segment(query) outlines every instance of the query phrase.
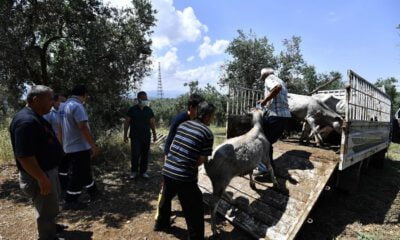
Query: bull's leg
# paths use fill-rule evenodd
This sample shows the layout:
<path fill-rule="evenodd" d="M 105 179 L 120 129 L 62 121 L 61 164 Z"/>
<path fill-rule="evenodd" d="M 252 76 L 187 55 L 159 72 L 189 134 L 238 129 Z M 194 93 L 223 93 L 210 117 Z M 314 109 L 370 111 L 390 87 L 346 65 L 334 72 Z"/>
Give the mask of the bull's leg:
<path fill-rule="evenodd" d="M 307 117 L 306 120 L 309 125 L 311 129 L 311 134 L 314 135 L 314 136 L 316 143 L 317 146 L 321 146 L 322 142 L 322 138 L 318 132 L 318 128 L 319 128 L 315 123 L 315 122 L 314 118 L 310 117 Z"/>
<path fill-rule="evenodd" d="M 300 139 L 300 142 L 303 143 L 305 138 L 306 141 L 307 146 L 309 144 L 309 140 L 310 128 L 308 123 L 307 122 L 303 122 L 302 131 Z"/>
<path fill-rule="evenodd" d="M 252 172 L 249 173 L 249 177 L 250 181 L 249 179 L 250 186 L 253 190 L 257 190 L 256 187 L 253 177 Z"/>
<path fill-rule="evenodd" d="M 222 178 L 213 179 L 215 178 L 210 178 L 212 182 L 213 188 L 213 196 L 211 204 L 211 224 L 212 230 L 214 237 L 217 233 L 216 220 L 216 214 L 218 207 L 219 204 L 225 192 L 225 190 L 228 185 L 230 181 L 231 177 L 227 176 L 226 176 Z"/>
<path fill-rule="evenodd" d="M 267 167 L 273 183 L 274 187 L 278 187 L 278 188 L 280 187 L 278 182 L 277 181 L 274 171 L 274 170 L 271 164 L 272 159 L 268 159 L 270 158 L 268 157 L 263 161 L 264 163 Z"/>
<path fill-rule="evenodd" d="M 315 141 L 319 147 L 323 142 L 323 140 L 321 135 L 319 131 L 320 126 L 318 124 L 315 129 L 311 131 L 311 132 L 309 137 L 312 137 L 313 136 Z"/>
<path fill-rule="evenodd" d="M 214 196 L 213 199 L 213 201 L 211 215 L 211 226 L 213 234 L 213 236 L 216 236 L 217 234 L 216 219 L 216 215 L 218 207 L 219 204 L 221 200 L 221 196 Z M 217 198 L 219 199 L 215 201 L 215 198 Z"/>

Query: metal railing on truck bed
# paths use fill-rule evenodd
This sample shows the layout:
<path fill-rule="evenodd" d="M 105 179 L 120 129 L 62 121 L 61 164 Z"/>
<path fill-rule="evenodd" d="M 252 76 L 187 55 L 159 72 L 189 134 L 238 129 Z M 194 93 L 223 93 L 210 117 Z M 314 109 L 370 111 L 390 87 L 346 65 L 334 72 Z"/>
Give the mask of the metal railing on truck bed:
<path fill-rule="evenodd" d="M 339 171 L 367 158 L 380 151 L 383 151 L 388 148 L 390 141 L 390 137 L 391 101 L 388 95 L 378 88 L 351 70 L 348 70 L 348 83 L 346 89 L 346 109 L 345 120 L 343 127 L 341 145 L 341 160 L 339 166 Z"/>
<path fill-rule="evenodd" d="M 341 145 L 339 170 L 342 170 L 387 148 L 389 144 L 391 103 L 389 96 L 380 89 L 361 77 L 352 70 L 348 70 L 348 80 L 346 89 L 328 90 L 318 91 L 317 95 L 329 94 L 345 100 L 345 109 L 346 109 L 341 140 Z M 227 114 L 228 118 L 227 125 L 227 138 L 231 137 L 241 135 L 251 128 L 251 124 L 250 117 L 244 114 L 254 107 L 257 101 L 263 98 L 263 91 L 257 89 L 253 89 L 237 86 L 230 86 L 227 108 Z"/>

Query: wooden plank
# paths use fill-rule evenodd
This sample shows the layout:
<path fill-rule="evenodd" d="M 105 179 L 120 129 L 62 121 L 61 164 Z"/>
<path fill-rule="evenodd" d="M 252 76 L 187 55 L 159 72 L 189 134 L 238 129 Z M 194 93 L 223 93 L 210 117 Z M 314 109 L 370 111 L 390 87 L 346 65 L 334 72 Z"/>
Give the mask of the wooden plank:
<path fill-rule="evenodd" d="M 327 170 L 325 174 L 321 175 L 321 177 L 319 183 L 313 188 L 312 195 L 310 198 L 309 203 L 307 204 L 305 209 L 303 209 L 303 213 L 300 215 L 298 220 L 297 221 L 298 224 L 294 224 L 289 232 L 288 237 L 288 239 L 294 239 L 297 233 L 300 229 L 302 225 L 302 224 L 305 220 L 317 201 L 320 194 L 323 190 L 326 184 L 333 172 L 335 168 L 335 166 L 331 167 L 333 168 L 327 169 Z"/>
<path fill-rule="evenodd" d="M 338 163 L 339 157 L 332 150 L 319 149 L 310 151 L 310 147 L 296 145 L 283 143 L 278 143 L 275 148 L 277 155 L 281 155 L 275 162 L 279 182 L 284 186 L 283 190 L 279 190 L 272 188 L 272 183 L 268 182 L 256 182 L 257 191 L 250 188 L 248 177 L 235 177 L 227 188 L 224 197 L 219 206 L 218 211 L 235 225 L 239 226 L 256 238 L 277 239 L 293 239 L 313 207 L 330 176 Z M 199 186 L 204 193 L 204 201 L 209 203 L 211 196 L 212 188 L 211 183 L 203 168 L 199 172 Z M 288 179 L 289 176 L 298 181 L 297 184 L 291 183 Z"/>

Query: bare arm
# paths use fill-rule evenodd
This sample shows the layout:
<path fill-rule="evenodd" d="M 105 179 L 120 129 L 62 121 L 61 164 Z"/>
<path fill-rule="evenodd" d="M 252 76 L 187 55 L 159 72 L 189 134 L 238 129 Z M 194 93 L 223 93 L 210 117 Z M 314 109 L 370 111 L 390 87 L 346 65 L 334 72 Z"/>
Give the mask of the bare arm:
<path fill-rule="evenodd" d="M 279 83 L 278 85 L 274 87 L 266 97 L 261 101 L 261 105 L 263 106 L 272 99 L 277 96 L 280 91 L 281 91 L 282 87 L 281 83 L 280 85 Z"/>
<path fill-rule="evenodd" d="M 125 142 L 129 141 L 128 140 L 127 134 L 129 129 L 130 125 L 131 118 L 130 117 L 126 117 L 125 119 L 124 126 L 124 130 L 123 137 Z"/>
<path fill-rule="evenodd" d="M 83 122 L 79 122 L 79 129 L 86 141 L 88 142 L 92 149 L 92 156 L 94 156 L 98 155 L 99 151 L 93 138 L 91 134 L 86 121 L 81 121 Z"/>
<path fill-rule="evenodd" d="M 22 166 L 25 171 L 37 181 L 40 188 L 40 194 L 45 195 L 49 194 L 51 191 L 51 183 L 49 179 L 43 170 L 40 168 L 36 159 L 33 155 L 29 157 L 21 157 L 17 158 L 17 159 Z"/>
<path fill-rule="evenodd" d="M 197 166 L 200 166 L 201 165 L 208 160 L 208 157 L 206 156 L 199 156 L 198 160 L 197 161 Z"/>
<path fill-rule="evenodd" d="M 153 141 L 155 142 L 157 140 L 156 129 L 155 123 L 155 119 L 154 117 L 150 119 L 150 127 L 152 131 L 153 135 Z"/>

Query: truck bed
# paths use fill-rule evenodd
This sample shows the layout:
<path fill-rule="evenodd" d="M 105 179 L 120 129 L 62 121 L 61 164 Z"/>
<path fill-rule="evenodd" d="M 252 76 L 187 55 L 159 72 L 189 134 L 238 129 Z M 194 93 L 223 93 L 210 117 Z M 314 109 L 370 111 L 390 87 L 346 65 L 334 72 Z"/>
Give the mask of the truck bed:
<path fill-rule="evenodd" d="M 339 162 L 339 156 L 334 150 L 317 148 L 299 145 L 293 142 L 283 142 L 279 141 L 274 146 L 274 155 L 277 179 L 281 186 L 281 189 L 272 188 L 272 183 L 268 177 L 260 178 L 256 179 L 256 191 L 250 188 L 248 176 L 234 178 L 229 185 L 223 198 L 219 205 L 218 212 L 235 225 L 246 231 L 255 238 L 260 239 L 293 239 L 303 224 L 329 179 Z M 208 204 L 212 195 L 212 185 L 203 168 L 199 170 L 199 185 L 204 197 L 204 201 Z"/>

